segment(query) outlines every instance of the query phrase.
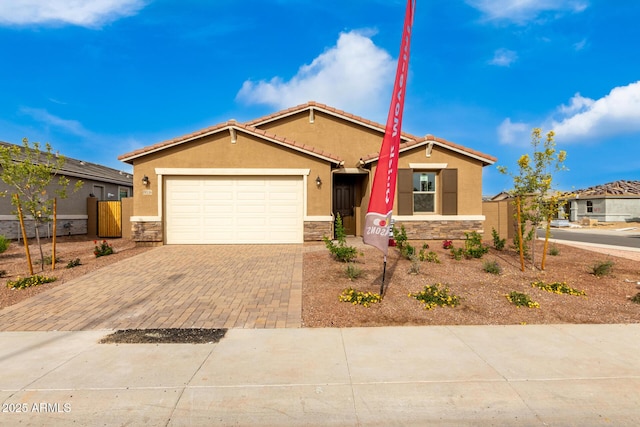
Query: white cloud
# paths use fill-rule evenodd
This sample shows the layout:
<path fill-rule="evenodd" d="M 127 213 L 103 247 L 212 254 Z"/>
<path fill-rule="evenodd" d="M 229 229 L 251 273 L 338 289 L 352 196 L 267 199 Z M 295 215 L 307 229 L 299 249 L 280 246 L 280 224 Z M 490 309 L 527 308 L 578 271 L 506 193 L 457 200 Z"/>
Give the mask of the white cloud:
<path fill-rule="evenodd" d="M 599 137 L 611 136 L 634 132 L 640 132 L 640 81 L 624 86 L 616 87 L 607 95 L 597 100 L 589 99 L 577 94 L 572 98 L 568 106 L 562 105 L 557 109 L 561 114 L 567 116 L 560 120 L 552 122 L 552 127 L 556 133 L 557 137 L 563 141 L 573 141 L 587 138 L 591 139 Z"/>
<path fill-rule="evenodd" d="M 581 51 L 586 48 L 588 44 L 587 39 L 582 39 L 582 40 L 578 42 L 573 44 L 573 47 L 575 51 Z"/>
<path fill-rule="evenodd" d="M 48 126 L 57 128 L 71 134 L 85 137 L 90 135 L 91 133 L 83 127 L 79 121 L 63 119 L 51 114 L 47 110 L 27 107 L 21 107 L 20 112 L 31 117 L 36 121 Z"/>
<path fill-rule="evenodd" d="M 561 105 L 558 109 L 562 114 L 567 115 L 574 115 L 574 114 L 586 111 L 592 106 L 595 101 L 589 98 L 583 97 L 577 92 L 571 99 L 569 105 Z"/>
<path fill-rule="evenodd" d="M 569 12 L 580 13 L 588 7 L 587 0 L 466 0 L 467 4 L 482 12 L 486 20 L 503 21 L 508 21 L 522 25 L 537 19 L 542 15 L 548 12 L 554 13 Z"/>
<path fill-rule="evenodd" d="M 506 118 L 499 126 L 497 130 L 498 132 L 499 142 L 503 144 L 516 144 L 529 143 L 529 136 L 532 128 L 529 124 L 522 122 L 511 122 L 511 118 Z"/>
<path fill-rule="evenodd" d="M 353 31 L 340 34 L 337 44 L 315 58 L 310 64 L 301 66 L 296 75 L 286 82 L 279 77 L 275 77 L 268 81 L 245 81 L 236 98 L 248 104 L 266 104 L 280 108 L 284 108 L 314 100 L 376 120 L 383 120 L 388 106 L 395 69 L 395 60 L 384 50 L 376 46 L 370 38 L 362 32 Z"/>
<path fill-rule="evenodd" d="M 502 48 L 495 51 L 494 56 L 490 62 L 489 60 L 489 64 L 499 66 L 508 67 L 519 58 L 518 57 L 517 52 Z"/>
<path fill-rule="evenodd" d="M 0 1 L 0 25 L 22 25 L 56 23 L 68 24 L 86 27 L 98 27 L 103 24 L 117 19 L 121 17 L 133 15 L 145 6 L 145 0 L 20 0 L 12 0 L 10 1 Z"/>

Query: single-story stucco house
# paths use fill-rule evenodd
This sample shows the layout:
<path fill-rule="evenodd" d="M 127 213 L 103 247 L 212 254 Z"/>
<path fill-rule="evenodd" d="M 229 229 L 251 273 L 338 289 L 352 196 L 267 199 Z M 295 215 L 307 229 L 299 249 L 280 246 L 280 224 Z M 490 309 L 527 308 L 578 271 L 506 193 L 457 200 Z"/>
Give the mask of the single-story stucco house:
<path fill-rule="evenodd" d="M 320 103 L 310 102 L 243 123 L 233 120 L 120 155 L 119 159 L 134 166 L 132 237 L 141 244 L 226 244 L 249 243 L 301 243 L 332 235 L 335 216 L 341 214 L 347 235 L 361 235 L 385 126 Z M 464 238 L 465 231 L 483 231 L 482 198 L 482 168 L 497 161 L 494 157 L 430 135 L 418 137 L 403 132 L 400 146 L 396 201 L 393 208 L 396 225 L 405 225 L 409 239 Z"/>
<path fill-rule="evenodd" d="M 573 222 L 579 222 L 586 219 L 602 222 L 623 222 L 640 221 L 640 181 L 621 180 L 566 193 L 563 198 L 566 202 L 561 215 Z"/>
<path fill-rule="evenodd" d="M 70 182 L 67 193 L 68 198 L 57 201 L 57 235 L 66 235 L 87 234 L 88 224 L 87 199 L 91 197 L 101 201 L 117 201 L 132 195 L 133 189 L 133 178 L 132 174 L 97 164 L 71 158 L 65 156 L 65 163 L 57 174 L 67 177 Z M 12 189 L 0 179 L 0 192 L 8 191 L 8 195 L 0 198 L 0 234 L 11 239 L 20 238 L 20 230 L 19 221 L 14 213 L 15 209 L 11 202 Z M 54 197 L 58 179 L 54 178 L 47 192 L 50 197 Z M 30 219 L 26 218 L 26 226 L 27 236 L 32 238 L 35 234 L 35 228 L 29 225 Z M 39 230 L 41 236 L 47 236 L 52 232 L 48 225 L 43 225 L 44 229 Z M 76 181 L 82 181 L 83 185 L 77 192 L 73 191 Z M 15 145 L 4 142 L 0 142 L 3 147 L 10 147 Z"/>

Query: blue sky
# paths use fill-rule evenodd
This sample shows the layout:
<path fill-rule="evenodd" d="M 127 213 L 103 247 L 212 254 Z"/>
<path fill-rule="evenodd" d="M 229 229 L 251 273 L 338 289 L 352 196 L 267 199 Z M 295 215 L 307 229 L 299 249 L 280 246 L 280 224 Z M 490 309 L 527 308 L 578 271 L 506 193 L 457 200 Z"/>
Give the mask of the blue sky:
<path fill-rule="evenodd" d="M 231 119 L 245 121 L 311 100 L 315 100 L 384 124 L 388 111 L 406 1 L 400 0 L 249 0 L 241 1 L 223 0 L 14 0 L 0 5 L 0 140 L 19 144 L 24 136 L 33 141 L 48 142 L 64 155 L 128 171 L 131 167 L 117 160 L 118 155 Z M 556 186 L 562 190 L 580 189 L 621 179 L 640 180 L 640 58 L 636 46 L 640 36 L 640 2 L 632 0 L 417 0 L 403 130 L 418 135 L 432 134 L 499 158 L 496 165 L 484 168 L 483 194 L 492 195 L 512 187 L 511 179 L 496 172 L 497 164 L 515 170 L 517 157 L 531 151 L 530 134 L 533 126 L 555 131 L 557 148 L 568 151 L 567 170 L 556 175 Z"/>

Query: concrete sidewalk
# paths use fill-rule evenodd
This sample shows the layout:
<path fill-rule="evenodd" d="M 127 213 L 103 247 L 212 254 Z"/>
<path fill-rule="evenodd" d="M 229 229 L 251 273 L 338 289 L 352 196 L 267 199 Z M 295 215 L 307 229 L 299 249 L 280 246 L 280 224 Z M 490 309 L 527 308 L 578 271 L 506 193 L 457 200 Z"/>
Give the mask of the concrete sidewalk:
<path fill-rule="evenodd" d="M 218 344 L 97 344 L 98 340 L 111 331 L 55 332 L 0 332 L 0 402 L 0 425 L 150 425 L 298 426 L 305 425 L 368 426 L 448 425 L 561 426 L 640 426 L 640 324 L 624 325 L 553 325 L 397 327 L 336 329 L 231 329 Z"/>

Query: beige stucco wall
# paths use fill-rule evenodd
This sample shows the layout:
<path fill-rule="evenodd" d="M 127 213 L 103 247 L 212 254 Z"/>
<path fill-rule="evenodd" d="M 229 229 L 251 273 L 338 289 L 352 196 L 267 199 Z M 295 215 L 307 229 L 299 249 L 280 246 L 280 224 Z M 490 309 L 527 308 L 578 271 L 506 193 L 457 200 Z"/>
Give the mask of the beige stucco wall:
<path fill-rule="evenodd" d="M 277 121 L 260 126 L 260 128 L 277 135 L 282 135 L 294 140 L 328 152 L 337 155 L 344 160 L 344 167 L 357 167 L 360 157 L 370 154 L 374 154 L 379 152 L 383 136 L 383 132 L 367 128 L 352 122 L 314 110 L 314 120 L 311 124 L 308 117 L 310 112 L 306 111 Z"/>
<path fill-rule="evenodd" d="M 409 168 L 411 163 L 424 164 L 446 164 L 448 169 L 458 169 L 458 215 L 482 215 L 482 162 L 445 148 L 434 145 L 430 157 L 426 157 L 426 147 L 420 147 L 413 150 L 402 152 L 398 160 L 398 168 Z M 436 202 L 437 204 L 437 210 L 436 214 L 440 214 L 442 209 L 442 198 L 440 193 L 442 186 L 439 174 L 436 179 L 436 186 L 438 193 Z M 394 214 L 397 214 L 397 196 L 394 201 Z M 374 176 L 377 164 L 375 162 L 371 176 Z M 434 172 L 440 172 L 435 169 Z"/>
<path fill-rule="evenodd" d="M 155 168 L 268 168 L 291 169 L 310 169 L 307 181 L 307 216 L 330 216 L 331 194 L 331 166 L 329 162 L 238 131 L 236 142 L 232 144 L 229 132 L 225 131 L 151 154 L 134 161 L 134 216 L 159 216 L 158 195 L 158 178 Z M 145 175 L 149 177 L 150 182 L 149 186 L 144 186 L 141 179 Z M 318 189 L 315 182 L 318 175 L 323 183 Z M 144 194 L 144 190 L 151 190 L 151 194 Z"/>

